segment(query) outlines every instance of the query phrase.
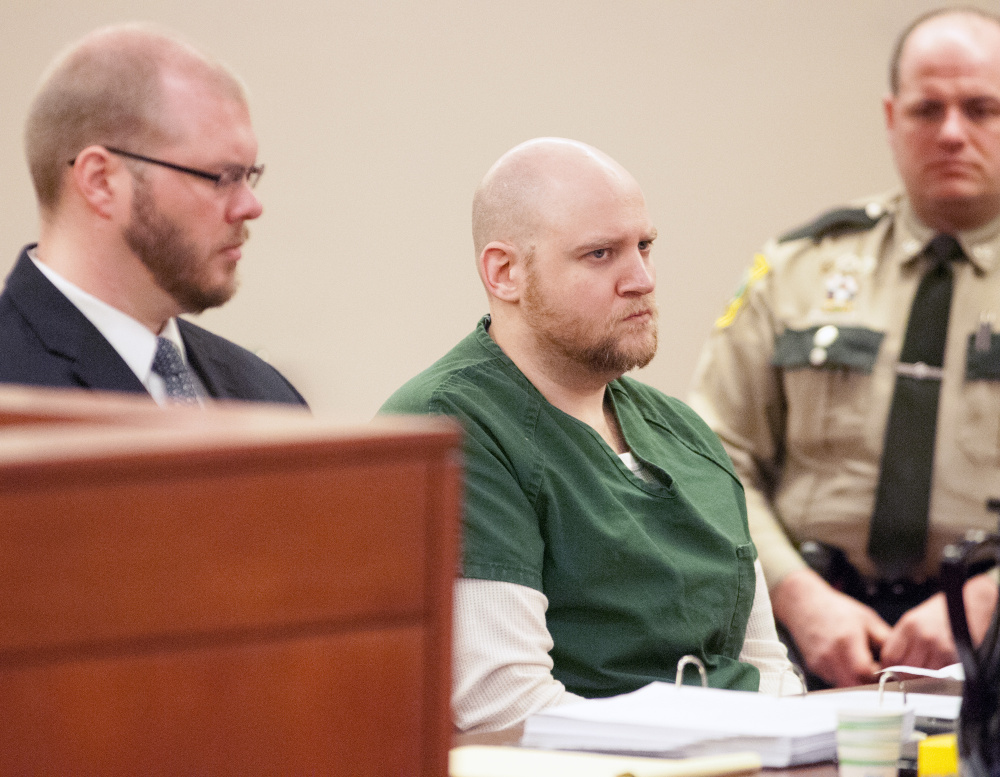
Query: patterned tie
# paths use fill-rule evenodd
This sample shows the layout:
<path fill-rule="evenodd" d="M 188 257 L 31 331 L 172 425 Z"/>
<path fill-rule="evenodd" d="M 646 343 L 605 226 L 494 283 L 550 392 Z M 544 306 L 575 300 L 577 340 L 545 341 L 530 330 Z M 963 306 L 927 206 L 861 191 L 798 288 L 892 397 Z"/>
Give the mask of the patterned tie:
<path fill-rule="evenodd" d="M 868 554 L 889 581 L 902 579 L 923 559 L 926 542 L 938 403 L 953 283 L 952 262 L 963 259 L 964 253 L 954 236 L 940 234 L 930 242 L 926 251 L 932 262 L 919 284 L 913 303 L 900 355 L 894 392 L 886 429 L 881 470 L 870 530 Z"/>
<path fill-rule="evenodd" d="M 183 404 L 198 404 L 198 396 L 196 386 L 196 379 L 191 369 L 185 364 L 177 347 L 169 340 L 163 337 L 158 337 L 156 350 L 151 370 L 163 378 L 166 388 L 166 395 L 170 401 Z"/>

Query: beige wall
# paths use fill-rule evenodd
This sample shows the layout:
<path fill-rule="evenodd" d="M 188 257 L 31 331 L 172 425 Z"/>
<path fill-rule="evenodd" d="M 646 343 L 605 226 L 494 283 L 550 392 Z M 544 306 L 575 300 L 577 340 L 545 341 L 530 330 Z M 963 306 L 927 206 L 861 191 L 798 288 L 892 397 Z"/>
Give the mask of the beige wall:
<path fill-rule="evenodd" d="M 508 0 L 493 2 L 283 0 L 3 0 L 0 17 L 0 273 L 5 275 L 19 248 L 37 236 L 34 201 L 21 148 L 21 127 L 35 81 L 58 49 L 95 26 L 142 18 L 169 26 L 231 64 L 249 84 L 262 161 L 269 167 L 258 190 L 266 209 L 244 254 L 242 289 L 225 308 L 204 314 L 200 323 L 265 355 L 297 384 L 318 412 L 364 421 L 401 382 L 429 364 L 471 329 L 487 304 L 474 270 L 468 223 L 472 190 L 491 163 L 507 148 L 532 136 L 560 134 L 594 144 L 622 162 L 640 180 L 660 236 L 655 247 L 662 332 L 660 353 L 642 376 L 668 393 L 684 396 L 701 343 L 757 247 L 769 234 L 796 225 L 832 204 L 896 185 L 879 113 L 888 53 L 897 31 L 913 16 L 940 3 L 923 0 Z"/>

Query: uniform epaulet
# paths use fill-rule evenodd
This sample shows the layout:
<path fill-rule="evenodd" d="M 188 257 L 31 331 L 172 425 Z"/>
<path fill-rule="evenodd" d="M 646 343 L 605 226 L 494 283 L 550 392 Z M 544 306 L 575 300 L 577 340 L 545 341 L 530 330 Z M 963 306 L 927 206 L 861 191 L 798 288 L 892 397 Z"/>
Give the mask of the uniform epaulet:
<path fill-rule="evenodd" d="M 861 231 L 873 228 L 886 213 L 885 209 L 873 204 L 866 208 L 852 208 L 838 209 L 827 212 L 811 222 L 787 233 L 778 238 L 778 242 L 783 242 L 800 239 L 810 238 L 816 242 L 829 235 Z"/>

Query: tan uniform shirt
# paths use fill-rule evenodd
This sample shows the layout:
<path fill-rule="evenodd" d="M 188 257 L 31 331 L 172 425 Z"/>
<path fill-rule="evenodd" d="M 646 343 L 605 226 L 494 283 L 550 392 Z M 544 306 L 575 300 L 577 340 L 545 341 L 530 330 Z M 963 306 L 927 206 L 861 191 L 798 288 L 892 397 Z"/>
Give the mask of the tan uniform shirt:
<path fill-rule="evenodd" d="M 920 254 L 934 233 L 918 222 L 904 196 L 897 194 L 868 199 L 858 203 L 877 223 L 859 230 L 767 243 L 755 260 L 746 284 L 718 322 L 702 353 L 689 402 L 721 437 L 745 485 L 751 531 L 770 587 L 804 564 L 795 547 L 809 538 L 839 547 L 869 580 L 878 576 L 865 552 L 896 368 L 913 297 L 928 260 Z M 916 579 L 935 575 L 945 545 L 962 538 L 969 528 L 997 531 L 997 516 L 985 509 L 985 500 L 1000 495 L 1000 217 L 983 228 L 957 235 L 969 260 L 954 266 L 954 285 L 939 406 L 927 552 L 922 569 L 912 571 Z"/>

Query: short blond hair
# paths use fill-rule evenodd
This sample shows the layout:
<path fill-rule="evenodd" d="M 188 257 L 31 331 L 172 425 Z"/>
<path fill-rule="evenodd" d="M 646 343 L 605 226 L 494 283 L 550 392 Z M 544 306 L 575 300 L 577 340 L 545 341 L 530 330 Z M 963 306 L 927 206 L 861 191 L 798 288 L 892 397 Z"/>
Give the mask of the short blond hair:
<path fill-rule="evenodd" d="M 52 63 L 42 80 L 29 110 L 24 133 L 26 156 L 40 207 L 46 212 L 56 209 L 66 168 L 81 150 L 92 144 L 128 148 L 170 140 L 169 117 L 162 115 L 163 73 L 168 70 L 204 80 L 226 97 L 246 103 L 245 90 L 235 74 L 169 33 L 144 24 L 128 24 L 98 29 L 70 47 Z"/>

